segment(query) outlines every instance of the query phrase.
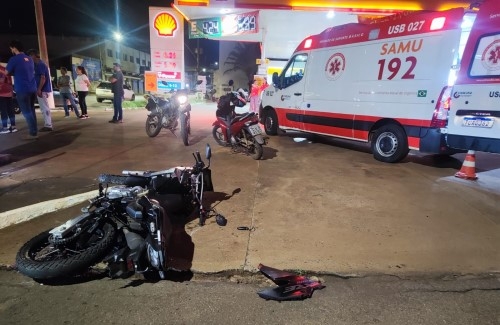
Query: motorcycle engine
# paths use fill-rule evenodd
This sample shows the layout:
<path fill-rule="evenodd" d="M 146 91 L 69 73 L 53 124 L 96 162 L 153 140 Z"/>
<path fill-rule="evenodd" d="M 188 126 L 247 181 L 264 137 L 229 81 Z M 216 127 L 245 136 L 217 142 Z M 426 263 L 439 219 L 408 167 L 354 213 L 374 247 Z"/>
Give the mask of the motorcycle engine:
<path fill-rule="evenodd" d="M 139 187 L 129 187 L 122 185 L 118 186 L 114 186 L 108 189 L 106 196 L 110 199 L 114 199 L 125 198 L 132 199 L 136 197 L 137 197 L 138 192 L 143 190 L 143 188 Z"/>

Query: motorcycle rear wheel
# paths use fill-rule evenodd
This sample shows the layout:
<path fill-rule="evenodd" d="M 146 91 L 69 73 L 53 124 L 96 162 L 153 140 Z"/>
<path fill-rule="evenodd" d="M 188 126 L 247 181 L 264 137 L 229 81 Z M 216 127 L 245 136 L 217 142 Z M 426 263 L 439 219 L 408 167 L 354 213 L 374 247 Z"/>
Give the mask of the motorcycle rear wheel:
<path fill-rule="evenodd" d="M 190 125 L 190 117 L 185 114 L 181 114 L 180 117 L 180 122 L 181 128 L 180 132 L 182 140 L 185 146 L 189 146 Z"/>
<path fill-rule="evenodd" d="M 223 133 L 222 129 L 220 125 L 215 125 L 217 126 L 214 126 L 212 133 L 215 140 L 219 145 L 225 147 L 229 145 L 226 141 L 225 139 L 225 135 Z"/>
<path fill-rule="evenodd" d="M 36 236 L 23 245 L 17 254 L 16 259 L 17 268 L 19 272 L 33 279 L 42 280 L 66 277 L 75 275 L 84 271 L 101 260 L 112 247 L 116 240 L 116 229 L 111 223 L 106 223 L 101 227 L 93 231 L 93 233 L 83 245 L 78 240 L 81 235 L 78 235 L 65 244 L 55 245 L 49 242 L 49 238 L 51 235 L 48 230 Z"/>
<path fill-rule="evenodd" d="M 145 126 L 146 132 L 149 137 L 156 137 L 160 132 L 162 128 L 161 119 L 161 115 L 157 114 L 149 114 L 147 118 Z"/>
<path fill-rule="evenodd" d="M 252 135 L 245 131 L 247 139 L 247 150 L 249 154 L 254 160 L 258 160 L 262 158 L 263 154 L 263 149 L 262 145 L 258 143 Z"/>

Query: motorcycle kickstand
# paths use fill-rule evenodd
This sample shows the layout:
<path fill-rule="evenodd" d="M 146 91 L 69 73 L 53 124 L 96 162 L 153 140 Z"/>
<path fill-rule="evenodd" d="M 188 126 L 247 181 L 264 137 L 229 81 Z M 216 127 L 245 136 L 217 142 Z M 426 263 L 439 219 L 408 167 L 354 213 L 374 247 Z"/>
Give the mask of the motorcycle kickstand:
<path fill-rule="evenodd" d="M 204 209 L 200 209 L 199 218 L 199 224 L 200 226 L 204 226 L 205 225 L 205 221 L 207 218 L 207 213 Z"/>

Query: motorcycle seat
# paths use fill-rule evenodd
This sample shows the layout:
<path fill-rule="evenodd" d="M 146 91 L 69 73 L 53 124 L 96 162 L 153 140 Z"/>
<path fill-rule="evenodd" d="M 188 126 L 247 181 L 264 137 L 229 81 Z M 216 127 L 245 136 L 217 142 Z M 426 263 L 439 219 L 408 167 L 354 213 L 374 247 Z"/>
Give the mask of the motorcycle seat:
<path fill-rule="evenodd" d="M 137 186 L 144 187 L 148 185 L 150 181 L 150 177 L 140 176 L 127 176 L 125 180 L 123 185 L 129 186 L 134 187 L 132 186 Z"/>
<path fill-rule="evenodd" d="M 165 210 L 168 214 L 177 213 L 183 211 L 185 208 L 185 204 L 182 195 L 176 194 L 158 194 L 160 195 L 155 195 L 154 197 L 160 204 Z"/>
<path fill-rule="evenodd" d="M 232 119 L 231 123 L 235 123 L 236 122 L 241 121 L 250 117 L 254 116 L 257 113 L 253 112 L 246 112 L 248 113 L 238 114 L 237 114 L 235 118 Z"/>

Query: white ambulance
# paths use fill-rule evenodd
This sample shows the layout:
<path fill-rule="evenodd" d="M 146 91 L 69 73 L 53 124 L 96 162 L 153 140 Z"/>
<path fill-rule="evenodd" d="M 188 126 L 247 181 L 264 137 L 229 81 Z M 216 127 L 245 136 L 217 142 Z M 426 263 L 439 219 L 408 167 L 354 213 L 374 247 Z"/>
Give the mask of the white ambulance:
<path fill-rule="evenodd" d="M 463 56 L 455 85 L 452 92 L 447 132 L 447 142 L 450 147 L 461 149 L 500 153 L 500 9 L 500 1 L 490 1 L 482 5 L 468 39 Z"/>
<path fill-rule="evenodd" d="M 280 75 L 273 75 L 273 84 L 263 92 L 260 116 L 267 134 L 276 135 L 279 129 L 300 131 L 366 142 L 370 142 L 374 157 L 382 162 L 396 162 L 402 160 L 411 149 L 429 153 L 452 154 L 458 151 L 448 148 L 445 139 L 445 130 L 452 91 L 449 80 L 453 70 L 458 68 L 463 46 L 461 48 L 462 25 L 465 16 L 470 14 L 463 7 L 444 11 L 428 11 L 406 12 L 361 23 L 353 23 L 329 28 L 302 41 Z M 491 15 L 500 15 L 500 1 L 487 0 L 483 5 L 489 14 L 476 17 L 475 25 Z M 487 33 L 498 33 L 499 29 L 495 27 Z"/>

